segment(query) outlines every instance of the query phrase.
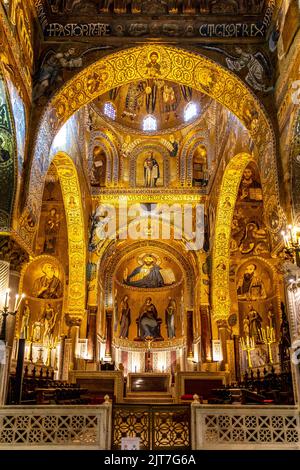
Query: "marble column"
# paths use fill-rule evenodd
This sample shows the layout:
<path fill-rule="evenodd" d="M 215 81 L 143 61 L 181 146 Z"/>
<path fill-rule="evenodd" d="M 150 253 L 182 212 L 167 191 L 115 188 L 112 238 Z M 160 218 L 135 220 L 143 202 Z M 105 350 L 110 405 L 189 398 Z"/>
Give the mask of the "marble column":
<path fill-rule="evenodd" d="M 71 347 L 71 354 L 69 370 L 76 370 L 76 348 L 79 336 L 79 331 L 82 320 L 81 316 L 72 315 L 66 314 L 65 319 L 66 323 L 69 329 L 68 332 L 68 337 L 71 341 L 72 346 Z"/>
<path fill-rule="evenodd" d="M 23 380 L 24 368 L 25 349 L 26 341 L 23 337 L 18 340 L 18 349 L 17 364 L 16 368 L 15 385 L 15 390 L 14 403 L 17 404 L 21 404 Z"/>
<path fill-rule="evenodd" d="M 230 332 L 228 324 L 229 323 L 225 320 L 221 320 L 217 321 L 217 323 L 218 328 L 219 338 L 221 340 L 221 344 L 222 352 L 223 359 L 220 365 L 221 369 L 221 370 L 225 370 L 225 365 L 228 361 L 227 356 L 227 342 L 230 338 Z"/>
<path fill-rule="evenodd" d="M 188 310 L 187 313 L 187 357 L 189 358 L 193 358 L 193 312 L 192 310 Z"/>
<path fill-rule="evenodd" d="M 234 347 L 235 366 L 235 370 L 236 380 L 239 381 L 241 380 L 240 360 L 240 336 L 238 335 L 233 335 Z"/>
<path fill-rule="evenodd" d="M 112 358 L 112 312 L 113 314 L 112 309 L 107 309 L 106 312 L 106 336 L 105 355 L 105 359 L 107 360 L 111 360 Z"/>
<path fill-rule="evenodd" d="M 210 314 L 209 310 L 209 306 L 200 306 L 201 326 L 201 358 L 202 362 L 212 362 L 212 334 Z"/>
<path fill-rule="evenodd" d="M 20 273 L 16 271 L 10 270 L 9 276 L 10 298 L 10 304 L 9 302 L 10 311 L 13 311 L 14 307 L 16 294 L 19 293 Z M 15 331 L 16 327 L 16 317 L 10 315 L 7 320 L 7 342 L 9 346 L 13 346 L 14 339 L 17 332 Z M 21 319 L 20 311 L 22 312 L 23 305 L 24 299 L 20 306 L 19 312 L 18 313 L 20 323 Z"/>
<path fill-rule="evenodd" d="M 3 316 L 1 319 L 1 329 L 4 336 L 0 342 L 0 406 L 5 404 L 7 395 L 9 376 L 11 365 L 12 348 L 14 342 L 16 322 L 16 316 L 14 315 L 8 314 L 3 323 Z M 5 261 L 1 261 L 1 288 L 4 290 L 9 287 L 10 291 L 9 312 L 13 312 L 14 308 L 16 295 L 19 291 L 20 273 L 19 271 L 15 271 L 11 269 L 9 263 Z M 0 306 L 2 308 L 2 301 Z"/>
<path fill-rule="evenodd" d="M 300 270 L 298 266 L 290 262 L 285 262 L 283 266 L 285 273 L 283 281 L 284 281 L 284 287 L 286 303 L 286 311 L 288 319 L 291 342 L 290 354 L 291 362 L 291 369 L 293 384 L 293 389 L 295 402 L 299 407 L 300 403 L 300 347 L 300 284 L 299 280 L 300 276 Z"/>
<path fill-rule="evenodd" d="M 11 348 L 8 347 L 5 343 L 5 342 L 0 341 L 0 406 L 4 406 L 6 403 L 7 391 L 8 387 L 9 367 L 9 359 L 11 355 Z"/>
<path fill-rule="evenodd" d="M 60 350 L 58 368 L 58 380 L 63 380 L 64 371 L 64 367 L 65 349 L 65 342 L 67 337 L 64 335 L 63 334 L 60 338 Z"/>
<path fill-rule="evenodd" d="M 96 334 L 96 322 L 98 307 L 96 306 L 89 306 L 88 309 L 88 322 L 87 327 L 88 349 L 88 357 L 90 361 L 95 362 L 97 361 L 96 350 L 96 343 L 97 339 Z"/>

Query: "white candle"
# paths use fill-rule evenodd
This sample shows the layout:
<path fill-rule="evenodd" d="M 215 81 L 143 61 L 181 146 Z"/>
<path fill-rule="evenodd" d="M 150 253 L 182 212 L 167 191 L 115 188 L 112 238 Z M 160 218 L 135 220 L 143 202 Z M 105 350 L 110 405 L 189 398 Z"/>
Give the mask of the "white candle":
<path fill-rule="evenodd" d="M 19 308 L 22 300 L 25 298 L 25 294 L 23 292 L 20 297 L 18 295 L 18 301 L 16 305 L 15 311 L 18 311 Z"/>
<path fill-rule="evenodd" d="M 8 302 L 9 294 L 10 290 L 8 289 L 7 288 L 5 295 L 5 303 L 4 308 L 6 309 L 8 306 Z"/>
<path fill-rule="evenodd" d="M 14 311 L 17 311 L 18 302 L 19 296 L 19 294 L 16 294 L 15 300 Z"/>

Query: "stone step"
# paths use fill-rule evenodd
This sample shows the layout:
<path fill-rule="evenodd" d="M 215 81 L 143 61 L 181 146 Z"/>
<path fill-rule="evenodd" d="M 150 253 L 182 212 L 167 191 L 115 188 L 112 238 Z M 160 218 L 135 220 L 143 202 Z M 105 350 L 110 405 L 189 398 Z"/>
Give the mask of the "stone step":
<path fill-rule="evenodd" d="M 173 398 L 169 399 L 164 399 L 138 398 L 124 398 L 123 401 L 124 403 L 131 404 L 142 404 L 140 405 L 147 404 L 172 404 L 174 403 L 174 399 Z"/>
<path fill-rule="evenodd" d="M 153 404 L 169 404 L 174 403 L 174 399 L 171 393 L 163 392 L 128 392 L 124 398 L 124 402 L 126 403 Z"/>

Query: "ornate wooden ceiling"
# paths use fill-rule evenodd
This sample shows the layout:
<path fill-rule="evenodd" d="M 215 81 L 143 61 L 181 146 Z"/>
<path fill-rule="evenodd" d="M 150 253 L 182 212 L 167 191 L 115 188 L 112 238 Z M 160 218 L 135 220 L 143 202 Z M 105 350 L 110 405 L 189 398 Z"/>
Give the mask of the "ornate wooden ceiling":
<path fill-rule="evenodd" d="M 248 38 L 264 38 L 272 17 L 276 0 L 150 0 L 34 0 L 35 6 L 39 20 L 46 38 L 71 38 L 109 36 L 126 37 L 144 37 L 231 38 L 235 37 Z"/>
<path fill-rule="evenodd" d="M 241 15 L 249 14 L 254 15 L 260 15 L 266 7 L 267 0 L 168 0 L 89 0 L 85 1 L 81 0 L 44 0 L 43 2 L 51 15 L 68 15 L 104 13 L 156 15 L 161 15 L 170 14 L 174 15 L 187 14 L 194 14 Z"/>

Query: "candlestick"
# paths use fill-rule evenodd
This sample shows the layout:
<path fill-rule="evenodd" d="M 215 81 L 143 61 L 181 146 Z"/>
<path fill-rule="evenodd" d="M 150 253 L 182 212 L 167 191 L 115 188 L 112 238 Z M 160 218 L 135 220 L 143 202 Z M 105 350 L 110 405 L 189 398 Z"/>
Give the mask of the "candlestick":
<path fill-rule="evenodd" d="M 251 351 L 255 349 L 255 343 L 254 338 L 251 337 L 247 335 L 245 339 L 243 338 L 240 339 L 241 343 L 242 350 L 245 351 L 246 351 L 247 355 L 248 366 L 250 369 L 254 366 L 252 366 L 251 355 Z"/>
<path fill-rule="evenodd" d="M 15 299 L 14 307 L 13 311 L 9 312 L 9 295 L 10 289 L 8 288 L 5 293 L 5 301 L 4 306 L 1 312 L 2 316 L 2 320 L 0 334 L 0 338 L 2 341 L 6 341 L 6 325 L 8 316 L 11 315 L 15 316 L 16 315 L 19 308 L 22 300 L 25 296 L 23 293 L 20 297 L 17 293 Z"/>
<path fill-rule="evenodd" d="M 271 365 L 273 362 L 272 352 L 271 345 L 276 341 L 274 328 L 272 327 L 267 326 L 266 329 L 262 328 L 261 327 L 262 340 L 265 345 L 267 345 L 268 351 L 268 360 Z"/>
<path fill-rule="evenodd" d="M 294 262 L 298 265 L 296 266 L 300 267 L 300 228 L 299 226 L 287 225 L 286 230 L 281 232 L 283 237 L 284 243 L 286 249 L 286 253 L 290 256 L 294 256 Z"/>

